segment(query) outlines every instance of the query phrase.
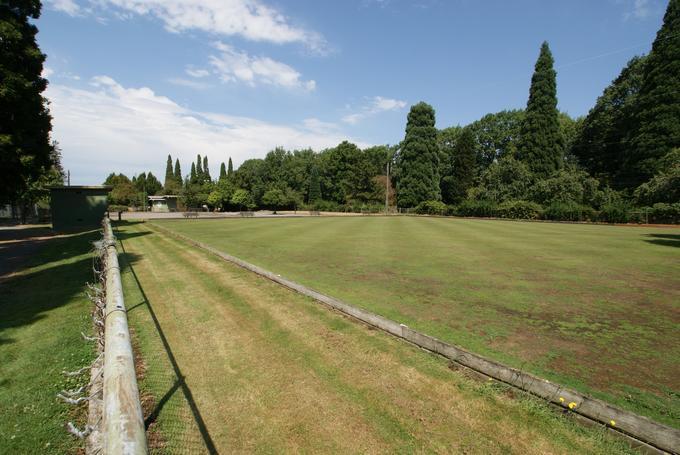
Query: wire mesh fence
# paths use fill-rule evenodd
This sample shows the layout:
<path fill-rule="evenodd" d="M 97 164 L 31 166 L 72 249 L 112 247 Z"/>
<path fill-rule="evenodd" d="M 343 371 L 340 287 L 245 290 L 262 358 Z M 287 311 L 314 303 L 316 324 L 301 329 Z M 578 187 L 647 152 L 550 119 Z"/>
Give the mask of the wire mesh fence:
<path fill-rule="evenodd" d="M 184 377 L 156 315 L 139 282 L 129 255 L 126 253 L 123 245 L 121 251 L 121 272 L 126 295 L 129 322 L 134 345 L 141 399 L 147 433 L 148 451 L 153 454 L 189 454 L 216 453 L 189 388 L 184 381 Z"/>

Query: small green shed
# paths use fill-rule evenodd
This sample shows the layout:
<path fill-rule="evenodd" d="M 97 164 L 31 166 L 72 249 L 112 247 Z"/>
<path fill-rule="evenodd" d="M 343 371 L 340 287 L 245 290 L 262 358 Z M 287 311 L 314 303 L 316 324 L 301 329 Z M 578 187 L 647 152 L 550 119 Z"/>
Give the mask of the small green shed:
<path fill-rule="evenodd" d="M 111 190 L 112 186 L 64 186 L 60 187 L 51 187 L 51 212 L 53 229 L 59 231 L 65 231 L 96 228 L 100 226 L 108 207 L 108 194 Z"/>

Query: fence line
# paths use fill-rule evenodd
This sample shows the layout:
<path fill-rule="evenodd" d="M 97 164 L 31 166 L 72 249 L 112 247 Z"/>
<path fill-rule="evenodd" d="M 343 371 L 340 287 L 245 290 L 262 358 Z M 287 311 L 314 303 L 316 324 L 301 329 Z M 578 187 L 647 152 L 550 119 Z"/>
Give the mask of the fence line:
<path fill-rule="evenodd" d="M 147 447 L 144 422 L 134 364 L 134 359 L 128 326 L 116 246 L 109 218 L 104 218 L 103 225 L 104 229 L 105 287 L 104 369 L 103 382 L 103 446 L 105 454 L 147 454 Z"/>
<path fill-rule="evenodd" d="M 154 227 L 163 232 L 211 253 L 221 258 L 315 300 L 369 325 L 380 329 L 485 375 L 544 399 L 551 403 L 562 407 L 601 424 L 612 430 L 633 438 L 639 443 L 644 443 L 639 447 L 658 453 L 658 449 L 673 453 L 680 453 L 680 431 L 639 415 L 533 375 L 504 365 L 412 329 L 404 325 L 323 294 L 218 250 L 184 235 L 153 223 Z"/>

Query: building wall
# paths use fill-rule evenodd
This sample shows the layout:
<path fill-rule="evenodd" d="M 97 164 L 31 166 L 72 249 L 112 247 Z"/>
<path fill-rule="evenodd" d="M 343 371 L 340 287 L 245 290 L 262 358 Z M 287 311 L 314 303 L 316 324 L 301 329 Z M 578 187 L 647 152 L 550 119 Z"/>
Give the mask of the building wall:
<path fill-rule="evenodd" d="M 60 231 L 94 228 L 99 227 L 108 207 L 108 189 L 81 189 L 70 187 L 51 189 L 51 204 L 53 229 Z"/>

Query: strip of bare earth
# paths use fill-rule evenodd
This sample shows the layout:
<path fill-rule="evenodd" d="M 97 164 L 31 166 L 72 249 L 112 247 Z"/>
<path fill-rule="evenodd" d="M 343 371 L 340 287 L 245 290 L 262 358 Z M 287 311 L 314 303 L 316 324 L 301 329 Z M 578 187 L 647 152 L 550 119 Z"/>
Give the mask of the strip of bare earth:
<path fill-rule="evenodd" d="M 554 404 L 570 408 L 573 412 L 608 426 L 614 430 L 629 436 L 649 446 L 674 453 L 680 453 L 680 431 L 614 406 L 605 402 L 516 369 L 503 365 L 409 328 L 404 325 L 367 311 L 360 309 L 332 297 L 320 293 L 204 244 L 156 224 L 152 224 L 155 229 L 180 239 L 219 257 L 313 299 L 341 312 L 393 335 L 404 339 L 421 347 L 483 374 L 544 399 Z"/>

